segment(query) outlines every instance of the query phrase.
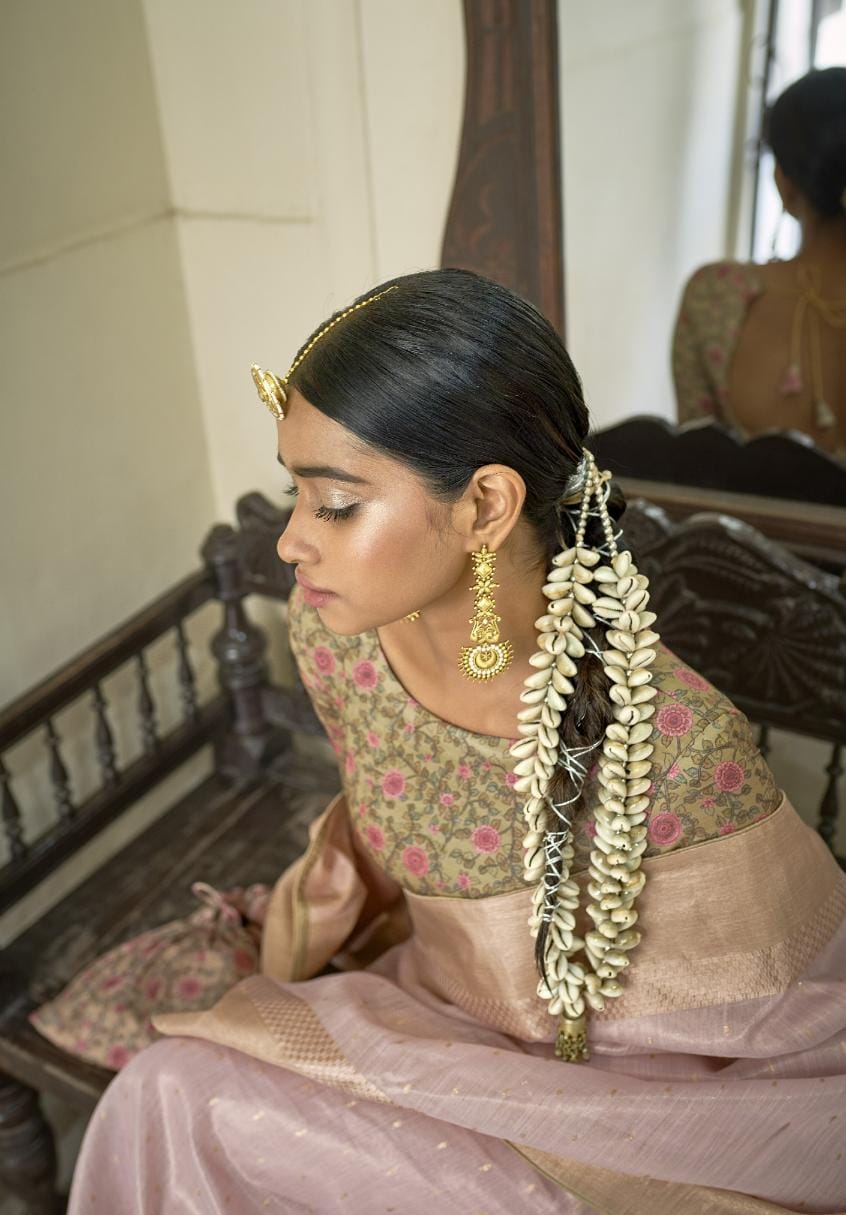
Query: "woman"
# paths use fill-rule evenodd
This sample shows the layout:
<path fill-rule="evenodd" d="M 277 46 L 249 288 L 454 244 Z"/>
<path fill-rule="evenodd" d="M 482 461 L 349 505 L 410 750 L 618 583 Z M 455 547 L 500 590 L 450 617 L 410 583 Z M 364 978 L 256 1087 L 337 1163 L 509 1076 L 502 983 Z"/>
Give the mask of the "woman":
<path fill-rule="evenodd" d="M 773 428 L 802 430 L 829 452 L 846 451 L 846 67 L 812 72 L 790 86 L 775 102 L 768 116 L 767 138 L 776 162 L 775 181 L 785 209 L 801 226 L 801 250 L 794 259 L 765 265 L 721 262 L 699 268 L 685 287 L 673 341 L 673 367 L 679 421 L 712 415 L 751 436 Z"/>
<path fill-rule="evenodd" d="M 658 645 L 646 585 L 621 543 L 607 481 L 583 449 L 589 423 L 577 375 L 557 334 L 527 302 L 466 271 L 442 270 L 395 279 L 338 314 L 306 343 L 283 379 L 254 370 L 261 394 L 277 420 L 278 453 L 293 478 L 296 503 L 278 554 L 297 568 L 288 626 L 299 669 L 340 760 L 344 791 L 315 824 L 308 852 L 278 881 L 266 919 L 261 974 L 237 986 L 210 1013 L 159 1017 L 158 1028 L 173 1037 L 143 1052 L 114 1080 L 91 1124 L 76 1173 L 73 1212 L 445 1211 L 531 1212 L 834 1211 L 846 1205 L 846 1168 L 842 1160 L 844 1006 L 834 997 L 846 955 L 844 881 L 829 853 L 778 792 L 741 715 L 711 686 Z"/>

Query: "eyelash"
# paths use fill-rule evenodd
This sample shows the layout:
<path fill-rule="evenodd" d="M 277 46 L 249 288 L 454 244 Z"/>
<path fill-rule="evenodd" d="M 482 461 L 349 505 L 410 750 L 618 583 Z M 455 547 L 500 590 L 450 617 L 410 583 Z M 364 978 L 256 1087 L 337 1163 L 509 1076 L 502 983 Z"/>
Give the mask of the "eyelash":
<path fill-rule="evenodd" d="M 335 508 L 323 506 L 318 507 L 313 513 L 316 518 L 323 520 L 335 522 L 341 521 L 350 517 L 355 509 L 356 504 L 351 504 L 345 507 Z M 299 492 L 298 488 L 293 485 L 284 491 L 291 497 L 297 497 Z"/>

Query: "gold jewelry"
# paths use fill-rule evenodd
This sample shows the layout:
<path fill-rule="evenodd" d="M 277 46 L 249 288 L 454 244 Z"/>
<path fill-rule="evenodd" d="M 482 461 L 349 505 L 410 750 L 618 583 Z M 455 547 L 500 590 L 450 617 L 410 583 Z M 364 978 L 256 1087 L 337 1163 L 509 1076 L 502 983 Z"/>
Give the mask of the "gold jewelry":
<path fill-rule="evenodd" d="M 507 669 L 513 657 L 513 649 L 510 641 L 500 641 L 499 624 L 502 618 L 496 614 L 493 592 L 498 586 L 493 580 L 496 560 L 496 554 L 488 550 L 483 544 L 481 550 L 471 555 L 474 571 L 474 613 L 471 619 L 471 640 L 477 644 L 462 647 L 459 659 L 460 670 L 469 678 L 477 680 L 490 680 Z"/>
<path fill-rule="evenodd" d="M 289 379 L 317 342 L 339 323 L 351 314 L 397 289 L 397 286 L 392 286 L 352 305 L 326 324 L 310 341 L 290 366 L 284 377 L 280 378 L 254 364 L 251 368 L 252 377 L 257 388 L 259 397 L 277 421 L 286 417 L 284 406 L 287 402 Z"/>
<path fill-rule="evenodd" d="M 412 612 L 407 614 L 403 618 L 404 621 L 409 622 L 413 622 L 420 618 L 420 610 L 416 610 Z"/>

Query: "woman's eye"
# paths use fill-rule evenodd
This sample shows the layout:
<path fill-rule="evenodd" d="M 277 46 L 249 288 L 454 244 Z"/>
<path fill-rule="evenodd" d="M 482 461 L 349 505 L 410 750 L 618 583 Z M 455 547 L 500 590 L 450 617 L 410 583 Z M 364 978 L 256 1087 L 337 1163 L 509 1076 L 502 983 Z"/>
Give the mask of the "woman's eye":
<path fill-rule="evenodd" d="M 340 521 L 349 517 L 355 509 L 355 504 L 351 504 L 341 508 L 333 508 L 321 506 L 313 512 L 316 518 L 331 521 Z"/>
<path fill-rule="evenodd" d="M 323 520 L 332 521 L 340 521 L 349 517 L 353 512 L 357 504 L 354 503 L 344 507 L 334 508 L 322 505 L 313 511 L 315 517 Z M 293 484 L 283 492 L 292 497 L 296 497 L 300 494 L 297 486 Z"/>

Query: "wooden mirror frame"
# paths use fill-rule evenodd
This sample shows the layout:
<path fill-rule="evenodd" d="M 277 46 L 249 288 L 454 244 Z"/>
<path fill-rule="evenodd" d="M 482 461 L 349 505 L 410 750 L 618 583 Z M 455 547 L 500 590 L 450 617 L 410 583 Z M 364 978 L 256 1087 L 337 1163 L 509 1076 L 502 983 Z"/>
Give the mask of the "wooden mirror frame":
<path fill-rule="evenodd" d="M 536 305 L 564 338 L 563 243 L 556 0 L 464 0 L 466 47 L 466 77 L 463 125 L 458 164 L 443 242 L 441 265 L 472 269 L 517 291 Z"/>

